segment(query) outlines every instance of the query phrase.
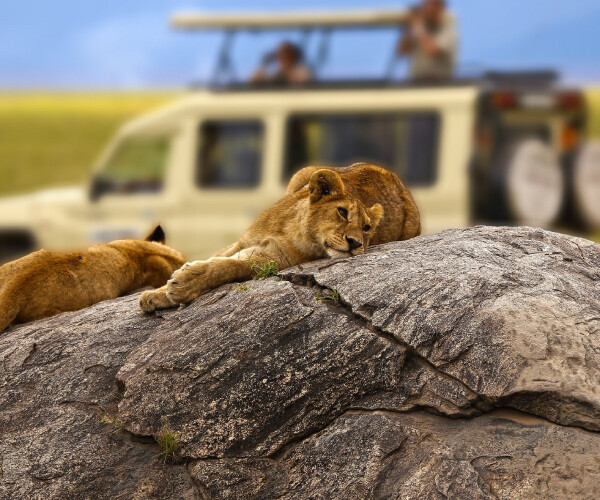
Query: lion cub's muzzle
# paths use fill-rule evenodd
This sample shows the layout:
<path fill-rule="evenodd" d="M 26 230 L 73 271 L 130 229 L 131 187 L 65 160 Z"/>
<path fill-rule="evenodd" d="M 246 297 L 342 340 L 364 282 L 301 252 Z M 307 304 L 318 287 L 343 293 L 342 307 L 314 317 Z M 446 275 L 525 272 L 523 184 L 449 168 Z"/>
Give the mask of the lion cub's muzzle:
<path fill-rule="evenodd" d="M 328 255 L 333 258 L 346 257 L 361 254 L 363 254 L 365 249 L 363 242 L 355 238 L 348 236 L 341 237 L 339 236 L 333 236 L 329 241 L 325 241 L 324 244 Z"/>
<path fill-rule="evenodd" d="M 363 242 L 355 239 L 351 237 L 346 236 L 346 240 L 348 244 L 349 248 L 349 251 L 352 252 L 357 249 L 363 246 Z"/>

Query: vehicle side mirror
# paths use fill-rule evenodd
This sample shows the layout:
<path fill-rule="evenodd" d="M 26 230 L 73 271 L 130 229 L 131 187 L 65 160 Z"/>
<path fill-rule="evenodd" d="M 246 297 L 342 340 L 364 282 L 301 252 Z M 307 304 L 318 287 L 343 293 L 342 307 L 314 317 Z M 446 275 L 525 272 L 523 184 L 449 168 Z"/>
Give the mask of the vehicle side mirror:
<path fill-rule="evenodd" d="M 89 198 L 91 202 L 97 202 L 103 193 L 104 189 L 103 188 L 103 182 L 97 177 L 93 177 L 89 192 Z"/>

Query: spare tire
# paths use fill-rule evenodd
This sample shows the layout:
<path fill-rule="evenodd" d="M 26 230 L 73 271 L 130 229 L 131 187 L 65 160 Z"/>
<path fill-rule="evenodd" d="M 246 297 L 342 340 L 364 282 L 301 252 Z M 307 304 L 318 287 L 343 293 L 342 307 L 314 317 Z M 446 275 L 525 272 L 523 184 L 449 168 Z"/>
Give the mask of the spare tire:
<path fill-rule="evenodd" d="M 493 168 L 490 178 L 490 201 L 493 205 L 489 211 L 495 215 L 494 219 L 517 224 L 538 227 L 549 227 L 559 218 L 563 204 L 565 185 L 563 172 L 557 156 L 549 146 L 539 139 L 527 138 L 512 143 L 504 148 Z"/>
<path fill-rule="evenodd" d="M 574 211 L 574 215 L 577 219 L 584 227 L 596 229 L 600 227 L 600 141 L 591 141 L 586 143 L 576 152 L 572 163 L 571 172 L 571 186 L 572 191 L 571 195 Z"/>

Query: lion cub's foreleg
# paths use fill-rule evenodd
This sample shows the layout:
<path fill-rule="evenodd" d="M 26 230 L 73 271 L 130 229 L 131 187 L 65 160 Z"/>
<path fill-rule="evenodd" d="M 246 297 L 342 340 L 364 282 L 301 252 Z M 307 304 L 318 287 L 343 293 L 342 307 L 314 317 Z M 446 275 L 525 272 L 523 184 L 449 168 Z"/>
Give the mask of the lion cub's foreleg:
<path fill-rule="evenodd" d="M 286 259 L 281 259 L 279 249 L 267 241 L 264 245 L 244 249 L 229 257 L 214 257 L 205 261 L 197 261 L 186 264 L 174 273 L 166 286 L 156 290 L 143 293 L 139 302 L 141 309 L 146 312 L 151 312 L 159 309 L 173 307 L 180 304 L 188 304 L 204 292 L 227 283 L 250 279 L 254 276 L 253 263 L 263 263 L 269 261 L 275 261 L 280 269 L 290 266 Z"/>
<path fill-rule="evenodd" d="M 240 280 L 250 279 L 253 275 L 252 262 L 232 257 L 215 257 L 205 261 L 197 261 L 183 267 L 175 272 L 167 284 L 167 296 L 174 304 L 188 304 L 205 291 L 210 290 L 224 284 Z"/>
<path fill-rule="evenodd" d="M 167 296 L 167 284 L 157 289 L 143 292 L 139 300 L 139 305 L 142 311 L 147 312 L 152 312 L 161 309 L 171 308 L 177 305 L 170 301 Z"/>

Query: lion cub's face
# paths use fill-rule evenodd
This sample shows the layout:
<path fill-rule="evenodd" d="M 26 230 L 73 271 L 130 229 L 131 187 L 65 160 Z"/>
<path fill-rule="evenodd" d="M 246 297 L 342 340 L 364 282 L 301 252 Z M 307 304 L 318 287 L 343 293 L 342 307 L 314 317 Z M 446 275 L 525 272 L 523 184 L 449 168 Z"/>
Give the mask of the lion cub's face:
<path fill-rule="evenodd" d="M 350 195 L 345 189 L 341 178 L 335 171 L 324 169 L 316 172 L 312 175 L 309 182 L 310 196 L 310 204 L 309 208 L 310 226 L 313 231 L 313 235 L 329 257 L 341 257 L 363 253 L 368 246 L 372 235 L 383 214 L 383 209 L 379 203 L 367 208 L 356 198 Z"/>

